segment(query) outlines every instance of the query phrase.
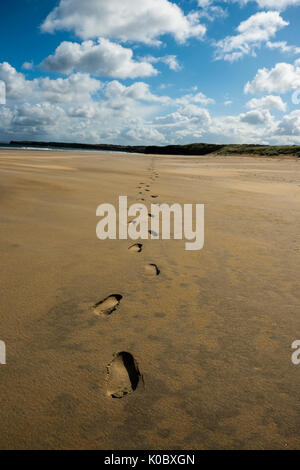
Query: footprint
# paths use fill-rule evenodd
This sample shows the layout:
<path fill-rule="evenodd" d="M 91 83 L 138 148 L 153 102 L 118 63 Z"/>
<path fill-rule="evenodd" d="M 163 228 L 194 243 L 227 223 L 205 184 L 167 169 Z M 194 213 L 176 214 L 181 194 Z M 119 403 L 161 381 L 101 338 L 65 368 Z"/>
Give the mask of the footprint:
<path fill-rule="evenodd" d="M 154 199 L 158 198 L 160 196 L 156 195 L 152 195 L 151 197 Z"/>
<path fill-rule="evenodd" d="M 145 266 L 145 274 L 148 276 L 154 277 L 159 275 L 160 273 L 160 271 L 156 264 L 149 264 Z"/>
<path fill-rule="evenodd" d="M 116 354 L 113 360 L 107 367 L 108 378 L 107 393 L 111 398 L 115 398 L 120 399 L 136 390 L 141 379 L 142 378 L 139 370 L 138 365 L 134 358 L 130 353 L 126 352 L 121 352 Z"/>
<path fill-rule="evenodd" d="M 138 253 L 142 252 L 143 246 L 144 245 L 137 243 L 139 244 L 135 244 L 130 247 L 129 246 L 129 251 L 133 252 Z"/>
<path fill-rule="evenodd" d="M 101 315 L 105 315 L 107 316 L 114 312 L 119 306 L 123 296 L 121 295 L 115 294 L 117 295 L 111 295 L 105 299 L 94 305 L 94 313 L 99 316 Z"/>

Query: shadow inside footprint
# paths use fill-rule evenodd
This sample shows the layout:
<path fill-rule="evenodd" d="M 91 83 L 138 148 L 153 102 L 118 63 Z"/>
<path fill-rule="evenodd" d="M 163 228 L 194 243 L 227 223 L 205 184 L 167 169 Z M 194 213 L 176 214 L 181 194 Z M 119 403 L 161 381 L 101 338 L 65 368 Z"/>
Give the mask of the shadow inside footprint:
<path fill-rule="evenodd" d="M 160 272 L 160 271 L 157 265 L 153 264 L 149 264 L 145 266 L 145 274 L 148 276 L 154 277 L 159 276 Z"/>
<path fill-rule="evenodd" d="M 99 316 L 101 315 L 105 315 L 107 316 L 114 312 L 119 306 L 123 296 L 118 294 L 114 294 L 116 295 L 111 295 L 105 299 L 94 305 L 93 309 L 95 314 Z"/>
<path fill-rule="evenodd" d="M 139 244 L 135 244 L 130 247 L 129 246 L 129 251 L 133 252 L 138 253 L 142 252 L 143 246 L 144 245 L 137 243 Z"/>
<path fill-rule="evenodd" d="M 160 196 L 156 195 L 152 195 L 151 197 L 154 199 L 158 198 Z"/>
<path fill-rule="evenodd" d="M 119 352 L 115 357 L 112 362 L 108 365 L 107 369 L 108 375 L 108 382 L 107 393 L 111 398 L 115 398 L 120 399 L 136 390 L 138 386 L 141 376 L 137 363 L 134 358 L 130 353 L 126 352 Z"/>

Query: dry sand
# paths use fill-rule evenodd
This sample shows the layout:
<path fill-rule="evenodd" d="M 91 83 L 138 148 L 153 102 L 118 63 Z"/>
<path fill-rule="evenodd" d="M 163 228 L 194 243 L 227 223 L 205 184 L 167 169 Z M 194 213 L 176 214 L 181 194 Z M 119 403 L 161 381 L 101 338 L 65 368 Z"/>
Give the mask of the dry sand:
<path fill-rule="evenodd" d="M 1 284 L 0 337 L 7 345 L 7 366 L 0 366 L 0 448 L 5 449 L 280 449 L 300 448 L 300 367 L 291 363 L 291 343 L 300 337 L 299 285 L 300 161 L 295 159 L 232 157 L 184 157 L 12 151 L 0 150 Z M 119 195 L 128 195 L 130 204 L 143 197 L 148 205 L 152 202 L 204 203 L 206 207 L 206 247 L 197 253 L 184 251 L 184 241 L 144 241 L 142 249 L 129 250 L 133 241 L 99 241 L 96 237 L 96 207 L 103 202 L 116 204 Z M 133 388 L 124 375 L 120 352 L 128 352 L 136 382 Z M 130 393 L 121 399 L 112 399 L 109 393 L 119 393 L 118 374 Z M 151 263 L 160 269 L 160 276 L 147 276 L 145 272 Z M 113 311 L 109 316 L 98 303 L 109 298 L 105 306 Z"/>

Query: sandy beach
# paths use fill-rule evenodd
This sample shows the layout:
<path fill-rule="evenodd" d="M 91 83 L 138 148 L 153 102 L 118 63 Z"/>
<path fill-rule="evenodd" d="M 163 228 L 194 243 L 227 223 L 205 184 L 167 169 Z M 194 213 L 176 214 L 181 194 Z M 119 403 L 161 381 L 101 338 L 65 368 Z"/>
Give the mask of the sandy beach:
<path fill-rule="evenodd" d="M 0 150 L 0 215 L 1 289 L 0 338 L 7 347 L 7 365 L 0 365 L 0 448 L 6 449 L 300 449 L 300 399 L 299 388 L 300 366 L 293 365 L 291 344 L 300 337 L 299 281 L 300 269 L 300 185 L 299 158 L 281 158 L 213 156 L 195 157 Z M 185 252 L 183 240 L 142 240 L 142 250 L 128 250 L 134 243 L 129 240 L 100 241 L 96 236 L 96 208 L 103 203 L 117 204 L 119 195 L 127 195 L 131 204 L 142 200 L 149 208 L 154 194 L 158 203 L 205 204 L 205 245 L 203 251 Z M 126 381 L 118 354 L 124 352 L 133 356 L 124 357 L 138 373 L 135 390 L 118 400 L 115 381 Z M 110 315 L 102 315 L 102 301 L 109 298 L 106 309 L 113 309 Z M 150 265 L 159 268 L 159 275 L 151 275 Z"/>

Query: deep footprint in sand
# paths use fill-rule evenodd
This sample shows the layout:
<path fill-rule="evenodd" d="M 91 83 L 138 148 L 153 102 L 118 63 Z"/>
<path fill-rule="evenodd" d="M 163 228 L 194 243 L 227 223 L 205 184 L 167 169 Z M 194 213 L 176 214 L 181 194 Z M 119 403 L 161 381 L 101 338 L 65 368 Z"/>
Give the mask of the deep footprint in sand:
<path fill-rule="evenodd" d="M 160 271 L 157 265 L 153 264 L 149 264 L 145 266 L 145 274 L 150 277 L 154 277 L 159 276 L 160 272 Z"/>
<path fill-rule="evenodd" d="M 120 399 L 133 392 L 137 389 L 141 376 L 137 363 L 134 358 L 130 353 L 126 352 L 119 352 L 115 357 L 111 363 L 107 367 L 108 378 L 107 393 L 109 397 L 113 398 Z"/>
<path fill-rule="evenodd" d="M 160 196 L 156 195 L 152 195 L 151 197 L 154 199 L 158 198 Z"/>
<path fill-rule="evenodd" d="M 129 251 L 133 252 L 138 253 L 142 252 L 143 246 L 144 245 L 137 243 L 139 244 L 135 244 L 130 247 L 129 246 Z"/>
<path fill-rule="evenodd" d="M 110 315 L 118 308 L 123 297 L 122 295 L 117 294 L 115 295 L 111 295 L 105 299 L 94 305 L 94 313 L 99 316 L 103 315 L 107 316 Z"/>

